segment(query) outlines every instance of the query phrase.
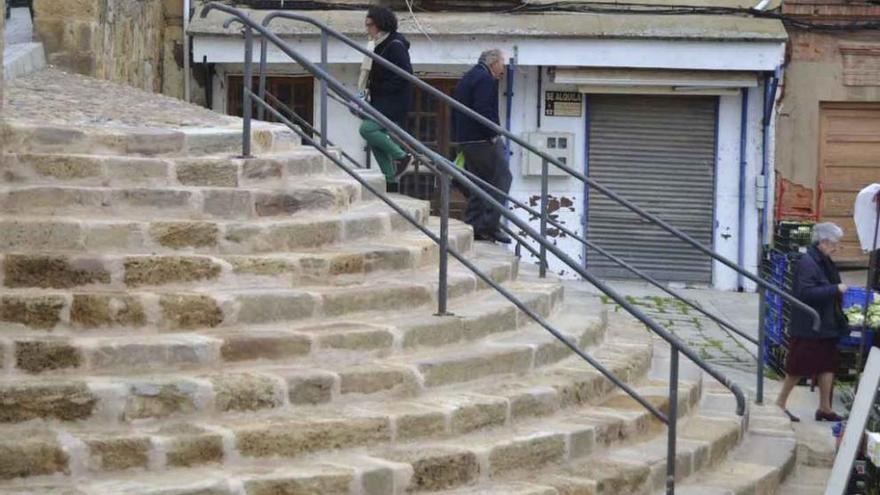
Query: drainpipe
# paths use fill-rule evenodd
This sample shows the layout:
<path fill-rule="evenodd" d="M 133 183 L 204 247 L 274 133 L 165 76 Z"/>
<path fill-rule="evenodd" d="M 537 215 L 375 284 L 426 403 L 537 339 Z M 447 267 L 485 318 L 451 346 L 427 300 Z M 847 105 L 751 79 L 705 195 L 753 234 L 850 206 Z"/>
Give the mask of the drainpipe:
<path fill-rule="evenodd" d="M 190 10 L 190 0 L 183 0 L 183 14 L 182 18 L 183 36 L 184 74 L 184 99 L 187 103 L 191 103 L 190 59 L 190 39 L 187 31 L 189 22 Z"/>
<path fill-rule="evenodd" d="M 536 129 L 540 130 L 541 126 L 542 114 L 542 102 L 543 80 L 543 66 L 538 65 L 537 88 L 536 111 Z"/>
<path fill-rule="evenodd" d="M 770 222 L 769 215 L 769 199 L 770 195 L 769 186 L 770 182 L 769 175 L 769 164 L 770 160 L 769 147 L 772 117 L 775 104 L 778 86 L 782 71 L 781 67 L 777 67 L 776 71 L 771 77 L 769 74 L 765 81 L 764 92 L 764 104 L 762 138 L 762 185 L 764 204 L 761 217 L 761 246 L 768 246 L 770 243 L 769 236 L 767 230 Z"/>
<path fill-rule="evenodd" d="M 512 114 L 512 107 L 514 91 L 514 79 L 516 72 L 516 63 L 518 55 L 517 53 L 518 49 L 514 46 L 514 56 L 510 58 L 507 66 L 506 81 L 506 109 L 505 128 L 508 132 L 511 130 Z M 506 153 L 508 157 L 511 155 L 510 140 L 508 137 L 506 140 Z"/>
<path fill-rule="evenodd" d="M 740 156 L 739 185 L 738 233 L 738 245 L 737 262 L 739 266 L 743 267 L 745 260 L 745 227 L 746 205 L 747 146 L 748 130 L 748 120 L 749 88 L 742 88 L 741 93 L 742 102 L 741 117 Z M 738 273 L 737 280 L 738 291 L 742 292 L 744 289 L 744 278 L 741 273 Z"/>

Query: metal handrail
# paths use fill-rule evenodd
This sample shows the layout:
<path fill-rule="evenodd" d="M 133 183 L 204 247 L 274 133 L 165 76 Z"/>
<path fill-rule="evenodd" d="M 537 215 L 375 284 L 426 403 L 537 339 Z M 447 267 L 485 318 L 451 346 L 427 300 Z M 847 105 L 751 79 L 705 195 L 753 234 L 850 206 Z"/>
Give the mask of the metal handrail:
<path fill-rule="evenodd" d="M 547 223 L 582 244 L 595 251 L 636 276 L 656 287 L 699 312 L 720 326 L 726 328 L 754 345 L 758 345 L 759 341 L 738 328 L 731 323 L 716 316 L 698 304 L 690 300 L 639 269 L 591 241 L 573 231 L 553 218 L 529 206 L 525 203 L 466 169 L 458 169 L 464 174 L 479 185 L 490 190 L 494 193 L 504 197 L 507 201 L 538 218 L 544 217 Z M 543 264 L 547 267 L 546 253 L 532 247 L 506 227 L 501 225 L 502 230 L 512 237 L 517 243 L 521 244 Z M 332 95 L 332 99 L 353 110 L 350 104 Z M 435 174 L 441 173 L 429 165 L 428 166 Z M 272 97 L 271 93 L 266 95 Z"/>
<path fill-rule="evenodd" d="M 440 245 L 441 289 L 445 284 L 445 263 L 447 255 L 452 255 L 533 319 L 576 354 L 594 367 L 667 426 L 667 494 L 674 494 L 676 463 L 676 441 L 677 437 L 679 353 L 683 353 L 699 367 L 730 390 L 736 398 L 738 415 L 745 415 L 745 396 L 740 387 L 703 360 L 680 339 L 655 322 L 610 287 L 590 273 L 564 252 L 545 238 L 463 174 L 447 159 L 420 142 L 355 94 L 327 72 L 304 57 L 264 26 L 258 24 L 240 10 L 217 2 L 210 2 L 201 11 L 202 18 L 215 9 L 234 15 L 245 27 L 245 83 L 243 87 L 245 118 L 243 125 L 243 155 L 250 153 L 250 102 L 255 101 L 301 135 L 302 140 L 318 149 L 347 173 Z M 665 415 L 563 335 L 544 319 L 532 311 L 502 286 L 481 272 L 467 259 L 448 247 L 448 191 L 450 179 L 454 179 L 475 194 L 537 242 L 543 249 L 552 254 L 622 307 L 652 331 L 671 345 L 668 411 Z M 423 155 L 440 170 L 444 191 L 444 214 L 441 218 L 441 236 L 436 236 L 385 195 L 372 186 L 354 170 L 346 166 L 328 151 L 324 142 L 320 145 L 303 132 L 251 90 L 252 38 L 254 29 L 263 37 L 263 47 L 270 41 L 289 57 L 320 80 L 322 88 L 330 89 L 347 100 L 357 105 L 363 113 Z M 379 62 L 412 77 L 383 58 L 378 57 Z M 322 95 L 323 111 L 326 112 L 326 92 Z M 437 294 L 445 306 L 445 293 L 441 291 Z M 265 73 L 265 56 L 261 61 L 261 74 Z M 326 51 L 321 61 L 326 69 Z M 321 45 L 327 45 L 325 34 Z M 339 34 L 354 46 L 354 42 Z"/>
<path fill-rule="evenodd" d="M 602 193 L 614 201 L 655 224 L 699 251 L 721 263 L 757 284 L 761 288 L 778 294 L 789 302 L 811 315 L 813 322 L 813 330 L 819 331 L 821 321 L 817 311 L 780 288 L 768 283 L 725 257 L 717 253 L 657 216 L 647 211 L 589 177 L 563 163 L 556 158 L 536 148 L 523 139 L 457 101 L 448 95 L 433 87 L 384 58 L 363 47 L 355 41 L 325 24 L 311 17 L 291 12 L 274 11 L 266 15 L 261 24 L 266 27 L 276 18 L 283 18 L 307 23 L 321 29 L 322 64 L 326 69 L 327 57 L 327 38 L 328 34 L 403 78 L 472 119 L 496 132 L 570 175 Z"/>

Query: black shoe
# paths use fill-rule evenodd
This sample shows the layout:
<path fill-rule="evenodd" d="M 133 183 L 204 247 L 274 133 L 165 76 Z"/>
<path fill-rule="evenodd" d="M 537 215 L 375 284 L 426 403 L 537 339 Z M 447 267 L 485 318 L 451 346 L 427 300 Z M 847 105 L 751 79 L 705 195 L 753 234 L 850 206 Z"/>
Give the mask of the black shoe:
<path fill-rule="evenodd" d="M 490 234 L 486 232 L 480 231 L 474 231 L 474 240 L 476 241 L 495 242 L 495 238 Z"/>
<path fill-rule="evenodd" d="M 494 241 L 504 244 L 509 244 L 513 241 L 508 235 L 500 230 L 496 230 L 490 234 L 490 235 Z"/>
<path fill-rule="evenodd" d="M 800 418 L 796 416 L 788 410 L 787 409 L 783 409 L 784 414 L 788 417 L 791 422 L 800 422 Z"/>
<path fill-rule="evenodd" d="M 826 413 L 816 409 L 815 416 L 815 420 L 818 421 L 839 422 L 846 419 L 834 412 Z"/>
<path fill-rule="evenodd" d="M 404 157 L 394 160 L 395 172 L 394 179 L 399 182 L 400 177 L 405 173 L 412 162 L 413 162 L 414 158 L 412 154 L 407 153 Z"/>

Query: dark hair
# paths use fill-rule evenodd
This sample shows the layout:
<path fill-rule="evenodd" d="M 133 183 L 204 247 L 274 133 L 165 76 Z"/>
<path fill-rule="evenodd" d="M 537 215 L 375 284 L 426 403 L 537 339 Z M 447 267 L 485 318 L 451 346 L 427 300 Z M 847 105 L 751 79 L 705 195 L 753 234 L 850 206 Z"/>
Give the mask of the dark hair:
<path fill-rule="evenodd" d="M 389 9 L 385 7 L 375 6 L 371 6 L 368 10 L 366 17 L 370 18 L 378 29 L 381 31 L 389 33 L 395 33 L 398 28 L 398 20 L 395 14 Z"/>

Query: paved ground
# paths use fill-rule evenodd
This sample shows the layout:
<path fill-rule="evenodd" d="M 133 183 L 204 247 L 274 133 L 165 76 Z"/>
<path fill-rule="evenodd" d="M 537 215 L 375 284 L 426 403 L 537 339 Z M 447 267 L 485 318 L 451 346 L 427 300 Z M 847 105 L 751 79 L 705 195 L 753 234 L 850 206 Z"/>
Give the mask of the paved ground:
<path fill-rule="evenodd" d="M 700 353 L 705 360 L 717 367 L 754 397 L 756 389 L 756 375 L 755 346 L 718 325 L 696 311 L 676 301 L 667 294 L 654 287 L 643 283 L 614 281 L 610 285 L 647 314 L 672 331 Z M 795 426 L 799 444 L 799 461 L 813 478 L 816 470 L 823 470 L 833 462 L 835 449 L 830 423 L 818 423 L 812 418 L 818 402 L 817 394 L 806 387 L 797 387 L 789 399 L 789 409 L 803 420 Z M 729 322 L 748 335 L 756 338 L 758 326 L 758 294 L 718 291 L 704 288 L 700 289 L 677 289 L 677 292 Z M 781 382 L 769 377 L 764 383 L 766 404 L 775 401 Z M 584 282 L 567 282 L 566 291 L 600 295 L 598 290 Z M 834 408 L 842 412 L 841 396 L 847 393 L 846 387 L 837 387 Z M 799 475 L 795 474 L 790 483 L 804 482 Z M 612 301 L 602 298 L 606 304 L 612 305 Z M 860 279 L 858 275 L 852 278 L 853 283 Z"/>

